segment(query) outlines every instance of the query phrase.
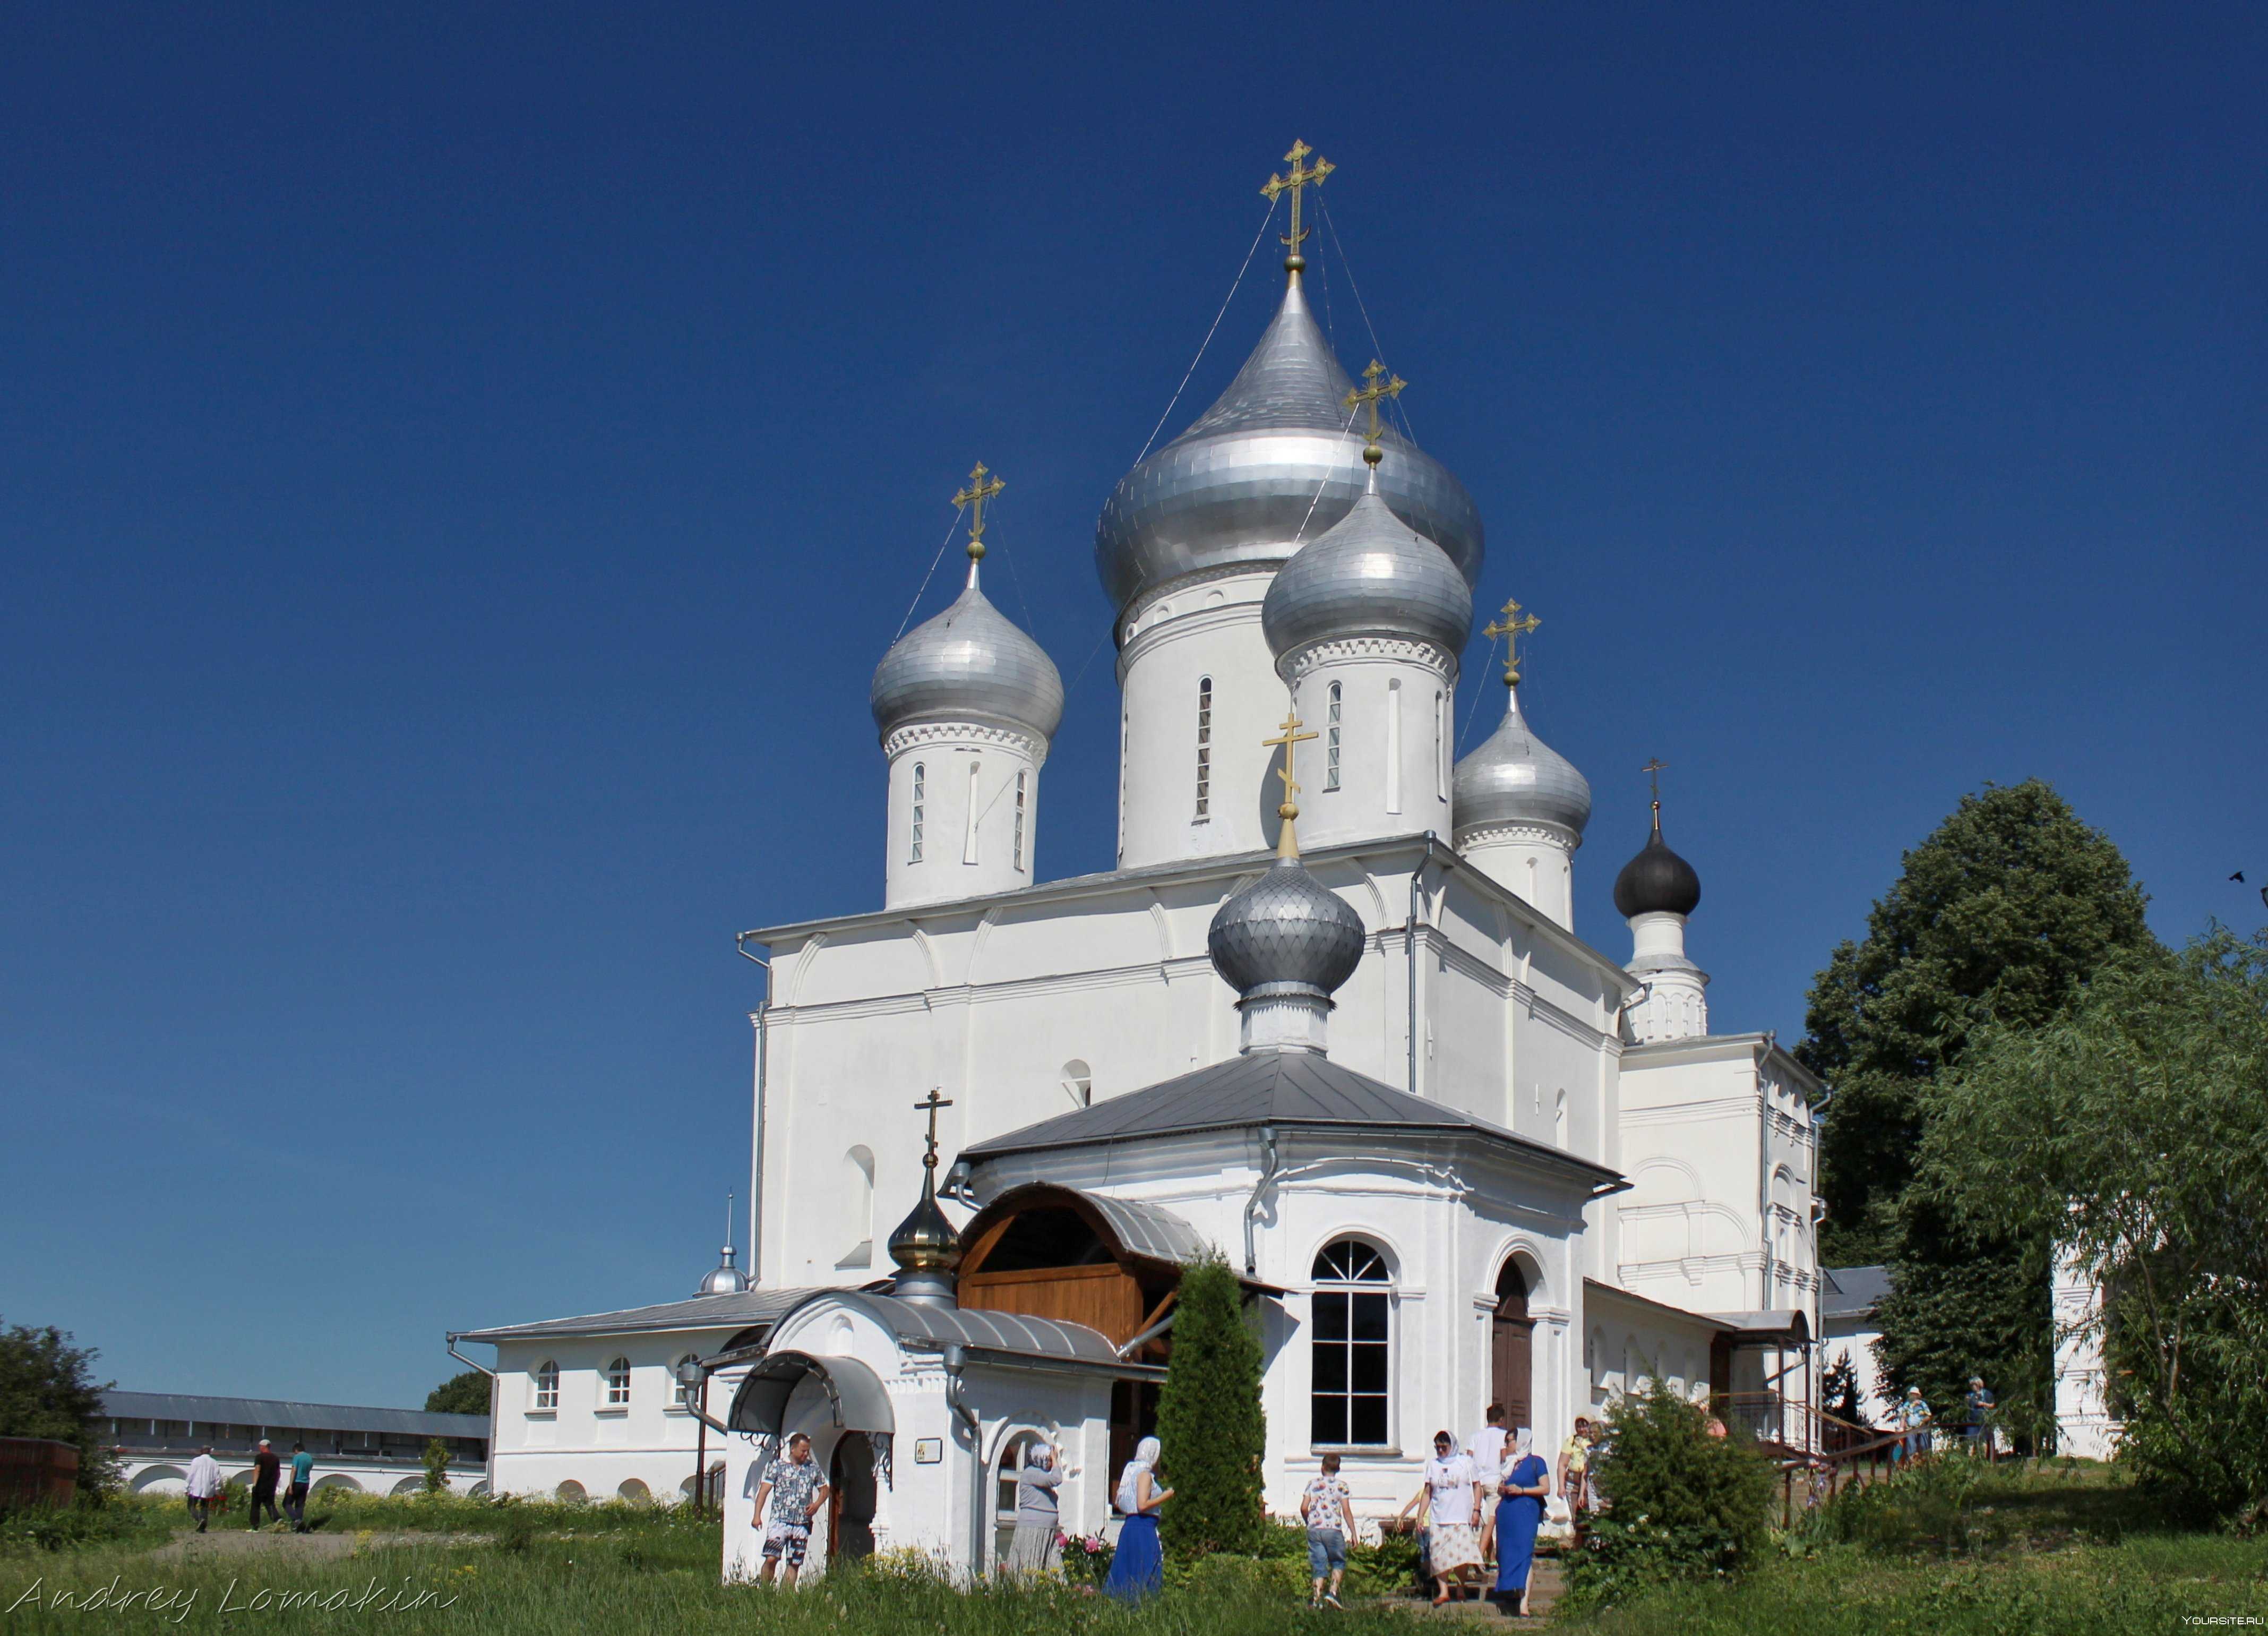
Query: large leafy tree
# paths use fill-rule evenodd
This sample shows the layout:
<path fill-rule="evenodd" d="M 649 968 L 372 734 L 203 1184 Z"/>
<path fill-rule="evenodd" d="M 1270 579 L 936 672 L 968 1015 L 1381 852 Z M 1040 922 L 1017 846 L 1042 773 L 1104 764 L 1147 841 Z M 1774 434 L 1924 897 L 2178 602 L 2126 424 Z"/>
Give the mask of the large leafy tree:
<path fill-rule="evenodd" d="M 487 1417 L 491 1411 L 490 1376 L 478 1370 L 467 1370 L 452 1376 L 429 1393 L 424 1405 L 425 1412 L 473 1414 Z"/>
<path fill-rule="evenodd" d="M 1821 1252 L 1829 1264 L 1886 1262 L 1893 1268 L 1878 1359 L 1893 1389 L 1918 1384 L 1941 1415 L 1955 1410 L 1972 1372 L 1994 1386 L 2004 1421 L 2021 1434 L 2037 1432 L 2049 1414 L 2052 1366 L 2048 1273 L 2052 1236 L 2031 1226 L 2016 1232 L 1963 1211 L 1961 1198 L 1912 1188 L 1926 1129 L 1943 1103 L 1930 1094 L 1984 1031 L 2037 1029 L 2067 1013 L 2108 960 L 2158 947 L 2145 922 L 2146 899 L 2115 844 L 2080 821 L 2053 788 L 2036 779 L 1967 796 L 1938 829 L 1904 857 L 1900 878 L 1873 909 L 1865 941 L 1840 945 L 1812 988 L 1800 1058 L 1834 1087 L 1823 1131 L 1822 1191 L 1830 1208 Z"/>
<path fill-rule="evenodd" d="M 1993 1030 L 1927 1098 L 1920 1188 L 1989 1232 L 2013 1238 L 2051 1239 L 2099 1278 L 2107 1298 L 2100 1318 L 2078 1318 L 2102 1337 L 2114 1407 L 2126 1419 L 2125 1457 L 2205 1509 L 2257 1522 L 2268 1514 L 2268 932 L 2245 940 L 2219 928 L 2177 955 L 2130 954 L 2097 974 L 2076 1005 L 2042 1028 Z"/>
<path fill-rule="evenodd" d="M 1160 1401 L 1157 1432 L 1163 1449 L 1163 1482 L 1175 1492 L 1160 1515 L 1164 1544 L 1176 1556 L 1189 1559 L 1214 1552 L 1248 1553 L 1258 1548 L 1263 1530 L 1262 1462 L 1265 1445 L 1265 1418 L 1261 1397 L 1261 1348 L 1242 1315 L 1241 1286 L 1224 1261 L 1215 1257 L 1187 1268 L 1180 1285 L 1171 1357 Z"/>
<path fill-rule="evenodd" d="M 54 1440 L 75 1444 L 80 1451 L 78 1485 L 81 1495 L 99 1495 L 114 1483 L 115 1465 L 99 1438 L 103 1394 L 108 1383 L 97 1383 L 92 1371 L 98 1352 L 72 1345 L 72 1336 L 54 1327 L 15 1326 L 0 1329 L 0 1435 Z"/>

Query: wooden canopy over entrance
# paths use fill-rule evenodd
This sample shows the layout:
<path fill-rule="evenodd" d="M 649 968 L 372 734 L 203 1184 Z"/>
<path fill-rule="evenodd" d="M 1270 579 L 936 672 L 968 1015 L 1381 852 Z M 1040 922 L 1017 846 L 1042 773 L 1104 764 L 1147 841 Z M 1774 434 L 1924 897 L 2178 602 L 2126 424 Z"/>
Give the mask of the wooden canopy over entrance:
<path fill-rule="evenodd" d="M 1044 1183 L 1012 1189 L 978 1212 L 961 1234 L 965 1249 L 958 1276 L 958 1298 L 964 1308 L 1011 1312 L 1080 1323 L 1123 1346 L 1165 1318 L 1178 1291 L 1182 1264 L 1137 1249 L 1097 1200 L 1073 1189 Z M 1165 1363 L 1170 1349 L 1169 1334 L 1150 1338 L 1128 1355 L 1138 1361 Z"/>

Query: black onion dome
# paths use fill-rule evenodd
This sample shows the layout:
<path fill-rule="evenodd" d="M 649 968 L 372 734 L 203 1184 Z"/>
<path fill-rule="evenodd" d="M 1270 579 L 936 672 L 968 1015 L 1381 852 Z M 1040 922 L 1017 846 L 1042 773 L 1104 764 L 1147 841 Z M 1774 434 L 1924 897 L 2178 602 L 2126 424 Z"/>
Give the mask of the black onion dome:
<path fill-rule="evenodd" d="M 1657 816 L 1650 837 L 1639 852 L 1624 866 L 1616 880 L 1612 899 L 1618 912 L 1626 917 L 1655 911 L 1690 915 L 1700 901 L 1701 887 L 1697 872 L 1686 860 L 1666 845 Z"/>

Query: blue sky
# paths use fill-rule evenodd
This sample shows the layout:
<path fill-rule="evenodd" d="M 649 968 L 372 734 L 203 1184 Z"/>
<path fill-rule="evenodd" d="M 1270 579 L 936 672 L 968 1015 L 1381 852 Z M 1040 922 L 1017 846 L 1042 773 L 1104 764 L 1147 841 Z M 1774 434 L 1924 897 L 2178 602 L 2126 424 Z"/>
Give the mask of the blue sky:
<path fill-rule="evenodd" d="M 1108 866 L 1116 705 L 1092 526 L 1187 369 L 1266 209 L 1255 191 L 1296 135 L 1333 159 L 1314 293 L 1351 369 L 1381 341 L 1418 438 L 1464 478 L 1489 527 L 1484 607 L 1515 593 L 1543 616 L 1525 696 L 1538 729 L 1591 777 L 1598 809 L 1578 866 L 1578 928 L 1621 954 L 1607 889 L 1645 829 L 1644 760 L 1666 759 L 1670 832 L 1706 883 L 1691 935 L 1720 1028 L 1800 1031 L 1808 978 L 1962 791 L 2040 774 L 2127 851 L 2166 937 L 2260 920 L 2262 766 L 2263 494 L 2268 445 L 2268 12 L 2243 6 L 1464 7 L 825 8 L 33 8 L 14 16 L 0 72 L 0 1316 L 71 1328 L 124 1386 L 409 1403 L 450 1370 L 442 1330 L 677 1296 L 712 1260 L 723 1190 L 745 1184 L 751 968 L 732 955 L 734 930 L 879 903 L 883 785 L 865 692 L 978 456 L 1006 475 L 988 586 L 1078 680 L 1048 772 L 1043 873 Z M 1263 326 L 1277 283 L 1263 252 L 1167 431 L 1210 402 Z"/>

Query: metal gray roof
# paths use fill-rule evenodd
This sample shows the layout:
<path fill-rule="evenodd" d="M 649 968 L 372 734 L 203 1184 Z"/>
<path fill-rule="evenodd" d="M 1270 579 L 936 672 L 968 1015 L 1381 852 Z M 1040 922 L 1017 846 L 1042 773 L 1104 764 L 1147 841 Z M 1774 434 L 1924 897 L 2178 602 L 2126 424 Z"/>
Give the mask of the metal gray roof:
<path fill-rule="evenodd" d="M 947 609 L 909 632 L 890 648 L 876 668 L 870 689 L 870 704 L 879 731 L 886 738 L 895 727 L 915 719 L 1003 720 L 1049 740 L 1061 721 L 1064 693 L 1057 668 L 1041 646 L 990 604 L 979 589 L 977 570 L 973 564 L 966 590 Z"/>
<path fill-rule="evenodd" d="M 1822 1304 L 1822 1319 L 1854 1318 L 1871 1315 L 1890 1291 L 1890 1279 L 1887 1265 L 1875 1265 L 1822 1269 L 1825 1279 Z"/>
<path fill-rule="evenodd" d="M 1092 1204 L 1108 1221 L 1125 1250 L 1156 1260 L 1187 1264 L 1202 1259 L 1211 1246 L 1188 1220 L 1173 1212 L 1157 1205 L 1077 1190 L 1072 1190 Z"/>
<path fill-rule="evenodd" d="M 114 1390 L 102 1393 L 103 1414 L 110 1419 L 191 1421 L 204 1425 L 239 1425 L 277 1430 L 372 1432 L 425 1438 L 434 1437 L 484 1440 L 490 1436 L 490 1416 L 274 1400 Z"/>
<path fill-rule="evenodd" d="M 464 1332 L 455 1338 L 482 1342 L 571 1338 L 603 1334 L 667 1331 L 717 1328 L 738 1328 L 775 1321 L 785 1311 L 815 1292 L 808 1287 L 785 1290 L 755 1290 L 697 1297 L 650 1306 Z"/>
<path fill-rule="evenodd" d="M 1035 1358 L 1109 1366 L 1119 1364 L 1113 1344 L 1101 1332 L 1076 1323 L 1006 1312 L 980 1310 L 911 1301 L 859 1290 L 802 1291 L 805 1303 L 831 1296 L 867 1314 L 903 1342 L 926 1351 L 952 1344 Z"/>
<path fill-rule="evenodd" d="M 1495 733 L 1454 765 L 1452 791 L 1453 823 L 1459 843 L 1474 828 L 1501 823 L 1551 822 L 1573 831 L 1579 842 L 1590 815 L 1593 798 L 1587 780 L 1569 761 L 1533 735 L 1520 709 L 1517 687 L 1510 689 L 1506 715 Z"/>
<path fill-rule="evenodd" d="M 1472 592 L 1442 549 L 1401 521 L 1374 490 L 1365 494 L 1341 521 L 1300 549 L 1273 578 L 1263 605 L 1263 633 L 1281 668 L 1300 652 L 1320 642 L 1358 637 L 1400 637 L 1436 645 L 1454 658 L 1462 650 L 1472 623 Z"/>
<path fill-rule="evenodd" d="M 1446 1106 L 1395 1089 L 1311 1051 L 1254 1052 L 988 1139 L 964 1150 L 963 1157 L 976 1161 L 1009 1154 L 1270 1124 L 1447 1133 L 1481 1138 L 1550 1163 L 1619 1183 L 1618 1173 Z"/>
<path fill-rule="evenodd" d="M 1106 504 L 1097 527 L 1095 556 L 1103 586 L 1121 611 L 1145 590 L 1192 572 L 1236 564 L 1279 563 L 1344 517 L 1366 489 L 1362 438 L 1351 430 L 1353 416 L 1344 401 L 1353 387 L 1309 313 L 1300 277 L 1292 276 L 1278 313 L 1230 387 L 1204 416 L 1123 478 Z M 1447 468 L 1388 427 L 1381 438 L 1389 457 L 1380 487 L 1391 511 L 1447 552 L 1469 585 L 1477 584 L 1485 552 L 1480 517 L 1469 494 Z"/>

